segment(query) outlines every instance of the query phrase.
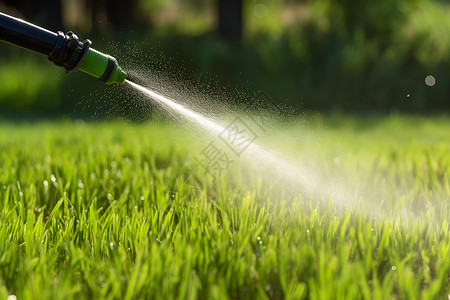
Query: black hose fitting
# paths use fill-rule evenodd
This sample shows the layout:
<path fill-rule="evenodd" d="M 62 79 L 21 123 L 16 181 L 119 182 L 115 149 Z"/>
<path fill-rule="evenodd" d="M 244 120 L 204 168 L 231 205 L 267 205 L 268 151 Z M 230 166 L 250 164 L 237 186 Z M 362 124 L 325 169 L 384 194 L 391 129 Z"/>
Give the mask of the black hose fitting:
<path fill-rule="evenodd" d="M 55 45 L 51 53 L 49 54 L 48 59 L 54 63 L 58 66 L 63 67 L 68 72 L 77 71 L 87 52 L 89 48 L 92 43 L 88 39 L 82 42 L 79 41 L 77 36 L 72 32 L 70 31 L 65 34 L 60 31 L 58 31 Z"/>

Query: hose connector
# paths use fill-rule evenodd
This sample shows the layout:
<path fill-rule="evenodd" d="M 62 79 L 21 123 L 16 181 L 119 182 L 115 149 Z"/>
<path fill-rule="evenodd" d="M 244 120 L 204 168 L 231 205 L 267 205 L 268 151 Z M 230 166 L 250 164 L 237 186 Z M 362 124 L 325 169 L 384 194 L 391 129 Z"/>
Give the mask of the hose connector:
<path fill-rule="evenodd" d="M 63 67 L 68 73 L 71 72 L 77 71 L 81 64 L 92 43 L 88 39 L 83 42 L 79 41 L 77 36 L 72 32 L 70 31 L 65 34 L 60 31 L 58 31 L 55 45 L 51 53 L 49 54 L 48 59 L 53 62 L 58 66 Z"/>
<path fill-rule="evenodd" d="M 92 43 L 88 39 L 82 42 L 78 38 L 74 33 L 70 31 L 65 34 L 59 30 L 55 45 L 52 51 L 48 57 L 50 61 L 63 68 L 68 72 L 74 72 L 80 70 L 94 77 L 107 84 L 119 83 L 123 84 L 127 76 L 125 72 L 119 67 L 116 59 L 108 55 L 102 53 L 90 47 Z"/>

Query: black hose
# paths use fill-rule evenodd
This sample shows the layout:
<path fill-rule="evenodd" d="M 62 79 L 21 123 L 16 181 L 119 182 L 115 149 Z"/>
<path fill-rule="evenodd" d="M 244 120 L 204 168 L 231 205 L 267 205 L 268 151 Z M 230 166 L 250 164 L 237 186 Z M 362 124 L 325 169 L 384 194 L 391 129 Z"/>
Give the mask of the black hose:
<path fill-rule="evenodd" d="M 48 30 L 22 20 L 5 14 L 0 12 L 0 39 L 11 44 L 48 56 L 49 60 L 65 69 L 69 72 L 77 70 L 84 58 L 91 44 L 89 40 L 82 42 L 79 41 L 77 36 L 71 32 L 65 34 L 59 30 L 56 34 Z"/>
<path fill-rule="evenodd" d="M 0 40 L 2 40 L 20 47 L 48 56 L 53 50 L 55 46 L 58 35 L 55 33 L 40 27 L 8 15 L 0 13 Z"/>

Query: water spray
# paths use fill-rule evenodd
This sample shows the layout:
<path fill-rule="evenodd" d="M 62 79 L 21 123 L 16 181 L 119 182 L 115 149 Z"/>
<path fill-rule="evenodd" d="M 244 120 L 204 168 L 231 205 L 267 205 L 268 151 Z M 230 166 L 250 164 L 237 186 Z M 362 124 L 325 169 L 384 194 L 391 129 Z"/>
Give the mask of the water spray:
<path fill-rule="evenodd" d="M 106 54 L 100 52 L 90 47 L 92 43 L 87 39 L 81 42 L 76 35 L 70 31 L 66 33 L 59 31 L 55 33 L 20 19 L 5 14 L 0 12 L 0 40 L 47 56 L 49 60 L 66 70 L 68 73 L 77 71 L 79 70 L 92 76 L 107 84 L 117 83 L 124 84 L 127 75 L 119 66 L 115 58 Z"/>

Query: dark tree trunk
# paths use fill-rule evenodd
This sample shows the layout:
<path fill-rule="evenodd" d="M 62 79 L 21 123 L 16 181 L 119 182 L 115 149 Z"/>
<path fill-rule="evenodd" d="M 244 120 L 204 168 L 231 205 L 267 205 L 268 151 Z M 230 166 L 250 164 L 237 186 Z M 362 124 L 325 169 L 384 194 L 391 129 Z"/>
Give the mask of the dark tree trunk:
<path fill-rule="evenodd" d="M 116 29 L 122 29 L 130 26 L 130 24 L 135 24 L 139 22 L 138 17 L 138 0 L 107 0 L 107 9 L 108 23 Z"/>
<path fill-rule="evenodd" d="M 92 21 L 92 28 L 94 32 L 95 32 L 102 28 L 103 27 L 107 27 L 108 23 L 107 25 L 108 20 L 103 17 L 106 13 L 106 1 L 104 0 L 85 0 L 86 6 L 86 7 L 90 7 L 91 11 Z"/>
<path fill-rule="evenodd" d="M 224 38 L 228 40 L 232 40 L 236 41 L 241 39 L 242 33 L 242 0 L 219 0 L 218 14 L 219 22 L 218 31 L 220 35 Z"/>
<path fill-rule="evenodd" d="M 38 25 L 46 28 L 53 31 L 62 30 L 62 9 L 60 0 L 44 0 L 40 1 L 32 0 L 6 0 L 5 4 L 16 9 L 24 16 L 26 20 L 36 23 Z"/>

